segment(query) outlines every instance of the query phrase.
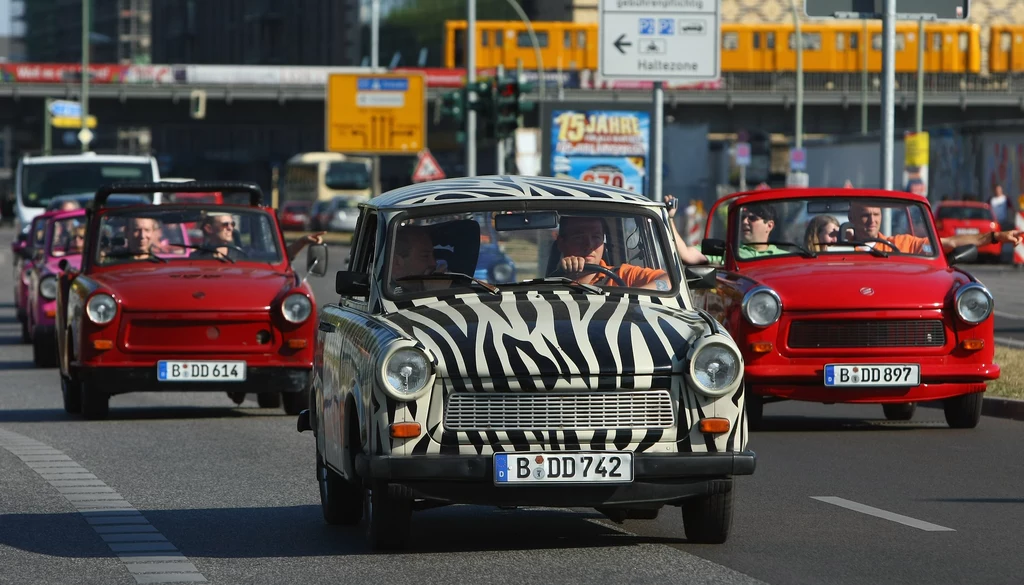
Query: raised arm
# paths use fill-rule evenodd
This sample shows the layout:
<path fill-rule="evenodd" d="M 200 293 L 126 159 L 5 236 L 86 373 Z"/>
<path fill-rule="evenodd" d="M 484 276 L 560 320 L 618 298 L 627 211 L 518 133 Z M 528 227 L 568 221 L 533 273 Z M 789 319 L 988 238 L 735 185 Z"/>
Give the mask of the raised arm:
<path fill-rule="evenodd" d="M 678 205 L 669 207 L 670 228 L 681 260 L 684 264 L 690 265 L 707 264 L 709 259 L 699 250 L 693 247 L 688 246 L 679 232 L 678 232 L 674 218 L 678 209 Z M 676 199 L 671 195 L 666 195 L 665 199 L 666 203 Z"/>

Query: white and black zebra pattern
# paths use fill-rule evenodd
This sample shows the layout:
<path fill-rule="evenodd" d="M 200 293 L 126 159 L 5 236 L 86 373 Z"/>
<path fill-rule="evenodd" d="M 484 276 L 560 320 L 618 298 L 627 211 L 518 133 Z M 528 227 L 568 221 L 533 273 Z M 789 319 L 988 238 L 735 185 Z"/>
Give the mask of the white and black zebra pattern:
<path fill-rule="evenodd" d="M 594 201 L 616 201 L 651 206 L 663 206 L 648 198 L 619 188 L 574 180 L 543 177 L 506 176 L 482 176 L 478 177 L 457 178 L 411 185 L 390 191 L 371 200 L 369 204 L 381 208 L 405 207 L 456 202 L 464 202 L 468 200 L 511 197 L 520 200 L 542 198 L 579 198 Z"/>

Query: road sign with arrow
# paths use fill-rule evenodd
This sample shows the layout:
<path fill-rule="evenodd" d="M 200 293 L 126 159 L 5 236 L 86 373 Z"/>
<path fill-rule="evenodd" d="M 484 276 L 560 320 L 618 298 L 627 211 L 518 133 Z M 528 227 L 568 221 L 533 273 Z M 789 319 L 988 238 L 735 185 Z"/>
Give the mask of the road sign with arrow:
<path fill-rule="evenodd" d="M 599 72 L 602 77 L 652 81 L 687 82 L 713 80 L 720 78 L 720 3 L 716 1 L 700 2 L 687 1 L 648 3 L 642 8 L 632 8 L 632 3 L 615 0 L 600 0 L 599 13 Z"/>
<path fill-rule="evenodd" d="M 331 73 L 328 78 L 326 108 L 326 151 L 352 154 L 411 155 L 426 147 L 426 84 L 423 74 L 410 73 Z"/>

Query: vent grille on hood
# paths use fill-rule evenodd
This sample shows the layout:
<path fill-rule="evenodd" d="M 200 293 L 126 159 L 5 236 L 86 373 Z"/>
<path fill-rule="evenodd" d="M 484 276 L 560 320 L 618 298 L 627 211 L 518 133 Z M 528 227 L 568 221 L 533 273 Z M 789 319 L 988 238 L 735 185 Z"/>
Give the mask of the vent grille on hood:
<path fill-rule="evenodd" d="M 454 431 L 517 430 L 579 430 L 668 428 L 674 426 L 675 418 L 671 398 L 667 390 L 565 394 L 537 394 L 454 393 L 448 399 L 444 415 L 445 428 Z"/>
<path fill-rule="evenodd" d="M 945 343 L 945 332 L 942 320 L 819 321 L 794 321 L 790 326 L 788 343 L 790 348 L 862 348 L 885 347 L 942 347 Z"/>

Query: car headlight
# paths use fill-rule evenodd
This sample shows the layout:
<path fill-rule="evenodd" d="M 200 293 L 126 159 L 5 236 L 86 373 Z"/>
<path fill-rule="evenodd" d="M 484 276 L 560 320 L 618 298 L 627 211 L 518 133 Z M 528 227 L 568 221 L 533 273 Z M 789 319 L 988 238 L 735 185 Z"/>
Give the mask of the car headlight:
<path fill-rule="evenodd" d="M 994 302 L 991 294 L 983 285 L 976 283 L 970 283 L 958 289 L 955 295 L 955 304 L 957 315 L 964 321 L 971 324 L 976 324 L 982 322 L 990 316 L 994 307 Z"/>
<path fill-rule="evenodd" d="M 512 281 L 514 273 L 512 266 L 507 263 L 504 262 L 493 265 L 491 269 L 491 278 L 490 282 L 495 283 L 507 283 Z"/>
<path fill-rule="evenodd" d="M 756 286 L 746 293 L 742 301 L 742 312 L 747 321 L 756 326 L 765 327 L 778 321 L 782 312 L 782 303 L 777 293 L 768 287 Z"/>
<path fill-rule="evenodd" d="M 742 357 L 733 346 L 713 338 L 707 338 L 696 344 L 689 357 L 690 363 L 689 375 L 693 386 L 700 392 L 708 396 L 715 397 L 722 396 L 737 389 L 743 369 Z"/>
<path fill-rule="evenodd" d="M 305 321 L 312 314 L 312 304 L 308 298 L 304 294 L 298 293 L 293 293 L 284 299 L 281 308 L 283 317 L 288 321 L 292 323 L 300 323 Z"/>
<path fill-rule="evenodd" d="M 91 297 L 87 303 L 86 308 L 86 313 L 89 319 L 95 323 L 101 325 L 109 323 L 114 319 L 117 311 L 117 303 L 111 295 L 104 293 L 100 293 Z"/>
<path fill-rule="evenodd" d="M 51 275 L 41 279 L 39 283 L 39 292 L 40 296 L 48 300 L 52 300 L 56 298 L 57 294 L 57 280 L 55 276 Z"/>
<path fill-rule="evenodd" d="M 381 375 L 381 381 L 385 391 L 397 400 L 409 401 L 419 397 L 431 388 L 434 373 L 432 364 L 427 355 L 420 349 L 410 346 L 398 346 L 387 352 L 382 360 Z"/>

